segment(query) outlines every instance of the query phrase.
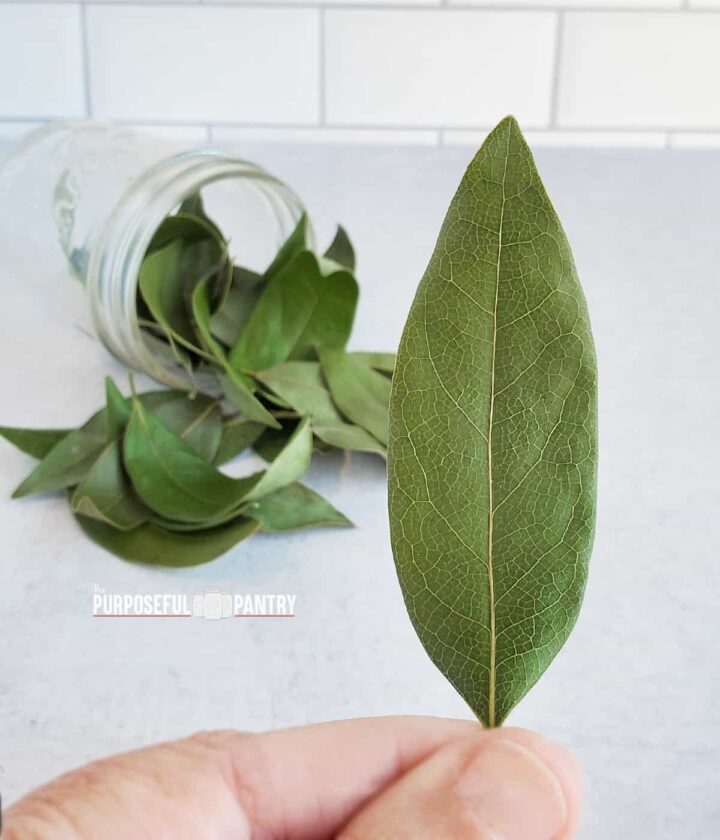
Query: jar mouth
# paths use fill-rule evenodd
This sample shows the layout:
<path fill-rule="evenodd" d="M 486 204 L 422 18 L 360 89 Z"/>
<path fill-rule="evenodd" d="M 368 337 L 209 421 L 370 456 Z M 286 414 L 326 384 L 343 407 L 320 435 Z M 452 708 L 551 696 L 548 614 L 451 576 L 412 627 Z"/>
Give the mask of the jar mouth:
<path fill-rule="evenodd" d="M 215 182 L 227 179 L 239 179 L 257 198 L 276 224 L 278 248 L 290 234 L 304 211 L 302 203 L 292 189 L 256 164 L 240 159 L 221 149 L 209 147 L 177 154 L 153 165 L 131 183 L 100 230 L 94 247 L 88 257 L 86 284 L 90 299 L 92 316 L 98 336 L 112 353 L 133 369 L 140 371 L 171 387 L 189 391 L 204 385 L 200 378 L 193 382 L 183 367 L 155 354 L 146 342 L 138 320 L 137 291 L 140 268 L 153 235 L 164 219 L 174 211 L 184 199 Z M 309 229 L 310 241 L 315 237 Z"/>

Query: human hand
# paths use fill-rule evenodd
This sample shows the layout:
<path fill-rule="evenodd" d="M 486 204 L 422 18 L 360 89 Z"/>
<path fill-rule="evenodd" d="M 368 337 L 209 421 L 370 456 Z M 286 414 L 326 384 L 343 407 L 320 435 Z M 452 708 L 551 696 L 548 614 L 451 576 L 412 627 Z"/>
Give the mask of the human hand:
<path fill-rule="evenodd" d="M 424 717 L 385 717 L 333 722 L 257 735 L 228 731 L 201 733 L 189 738 L 107 758 L 71 772 L 24 797 L 6 812 L 4 840 L 176 840 L 184 838 L 208 840 L 322 840 L 567 840 L 575 834 L 581 802 L 581 779 L 574 759 L 560 747 L 529 731 L 510 728 L 484 731 L 474 722 Z"/>

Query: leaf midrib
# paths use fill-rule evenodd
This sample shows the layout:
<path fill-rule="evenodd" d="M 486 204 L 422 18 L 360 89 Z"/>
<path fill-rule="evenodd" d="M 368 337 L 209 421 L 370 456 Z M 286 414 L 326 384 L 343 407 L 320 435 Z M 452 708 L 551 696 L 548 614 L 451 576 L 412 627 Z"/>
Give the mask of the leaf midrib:
<path fill-rule="evenodd" d="M 495 365 L 498 327 L 497 322 L 497 310 L 498 306 L 504 215 L 506 200 L 505 189 L 511 132 L 508 128 L 502 183 L 502 200 L 498 236 L 498 248 L 496 266 L 496 284 L 493 311 L 493 328 L 491 374 L 490 403 L 488 419 L 487 446 L 488 472 L 488 554 L 487 558 L 490 636 L 489 649 L 488 726 L 495 727 L 496 683 L 496 639 L 495 594 L 493 562 L 493 535 L 494 513 L 492 464 L 492 439 L 495 396 Z"/>

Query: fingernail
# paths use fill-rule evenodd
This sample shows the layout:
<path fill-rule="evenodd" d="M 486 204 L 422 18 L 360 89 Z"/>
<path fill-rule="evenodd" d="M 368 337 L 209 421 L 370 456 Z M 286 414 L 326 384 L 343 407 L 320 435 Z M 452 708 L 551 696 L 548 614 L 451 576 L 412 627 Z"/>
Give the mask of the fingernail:
<path fill-rule="evenodd" d="M 565 827 L 568 817 L 568 807 L 563 790 L 557 778 L 547 765 L 531 750 L 514 742 L 493 738 L 480 743 L 464 767 L 457 783 L 457 794 L 481 825 L 493 831 L 499 840 L 553 840 Z"/>

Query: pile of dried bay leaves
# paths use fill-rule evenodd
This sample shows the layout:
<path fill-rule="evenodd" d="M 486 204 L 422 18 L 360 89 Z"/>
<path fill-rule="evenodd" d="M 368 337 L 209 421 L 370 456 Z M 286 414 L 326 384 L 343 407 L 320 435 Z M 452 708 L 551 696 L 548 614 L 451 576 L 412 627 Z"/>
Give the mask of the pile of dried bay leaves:
<path fill-rule="evenodd" d="M 179 363 L 188 376 L 188 391 L 162 390 L 124 397 L 110 378 L 106 384 L 106 405 L 77 430 L 37 430 L 0 427 L 2 436 L 40 461 L 13 496 L 67 490 L 74 517 L 89 537 L 116 555 L 129 560 L 173 566 L 193 565 L 211 560 L 258 531 L 275 532 L 310 526 L 351 524 L 326 499 L 298 481 L 308 468 L 313 450 L 357 450 L 385 455 L 388 431 L 388 405 L 394 354 L 346 352 L 358 298 L 353 247 L 342 227 L 322 257 L 308 248 L 307 217 L 303 217 L 263 275 L 233 264 L 225 237 L 204 210 L 200 196 L 193 196 L 159 226 L 148 249 L 139 275 L 138 318 L 152 352 Z M 241 478 L 230 477 L 218 468 L 250 447 L 268 463 L 265 469 Z"/>

